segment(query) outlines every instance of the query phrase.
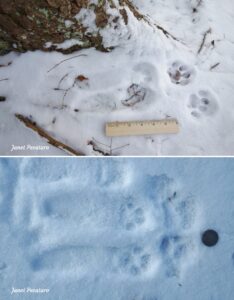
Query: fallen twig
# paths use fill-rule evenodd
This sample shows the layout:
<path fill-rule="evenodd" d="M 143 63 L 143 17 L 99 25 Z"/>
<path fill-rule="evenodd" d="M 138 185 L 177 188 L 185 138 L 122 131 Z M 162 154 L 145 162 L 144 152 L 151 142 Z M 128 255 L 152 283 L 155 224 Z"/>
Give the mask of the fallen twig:
<path fill-rule="evenodd" d="M 10 79 L 8 78 L 3 78 L 5 79 L 0 79 L 0 81 L 6 81 Z"/>
<path fill-rule="evenodd" d="M 87 56 L 86 54 L 79 54 L 81 55 L 77 55 L 70 58 L 68 58 L 59 62 L 60 63 L 55 64 L 52 68 L 47 71 L 47 73 L 48 73 L 63 63 L 67 61 L 78 57 Z"/>
<path fill-rule="evenodd" d="M 64 105 L 64 102 L 67 95 L 70 90 L 74 87 L 75 83 L 74 81 L 74 84 L 70 87 L 66 89 L 56 88 L 53 89 L 56 91 L 62 91 L 64 92 L 61 105 L 60 108 L 61 109 L 68 107 L 66 106 L 68 105 Z"/>
<path fill-rule="evenodd" d="M 204 46 L 207 36 L 207 35 L 211 33 L 211 28 L 209 28 L 204 34 L 202 42 L 197 53 L 197 54 L 201 54 L 200 53 L 202 50 Z"/>
<path fill-rule="evenodd" d="M 72 86 L 68 87 L 70 88 L 64 89 L 60 88 L 60 85 L 63 80 L 70 74 L 68 73 L 64 75 L 60 80 L 58 84 L 58 87 L 54 88 L 55 91 L 62 91 L 64 92 L 62 101 L 61 108 L 63 108 L 67 106 L 63 104 L 65 103 L 64 102 L 66 97 L 68 93 L 75 85 L 79 77 L 79 76 L 75 78 L 73 83 Z M 86 79 L 85 76 L 84 78 Z"/>
<path fill-rule="evenodd" d="M 219 61 L 218 63 L 217 63 L 210 67 L 210 70 L 212 70 L 216 68 L 216 67 L 220 65 Z"/>
<path fill-rule="evenodd" d="M 75 150 L 69 146 L 55 139 L 49 135 L 46 131 L 41 128 L 33 121 L 31 119 L 20 114 L 15 114 L 16 118 L 18 119 L 26 125 L 24 126 L 26 126 L 31 129 L 38 133 L 40 136 L 46 139 L 47 139 L 48 143 L 52 145 L 53 146 L 70 153 L 76 156 L 81 156 L 85 154 L 79 152 Z"/>
<path fill-rule="evenodd" d="M 167 38 L 169 37 L 178 42 L 182 42 L 181 41 L 166 30 L 160 25 L 156 23 L 153 24 L 158 28 L 156 29 L 158 29 L 163 32 L 164 36 L 165 34 Z"/>
<path fill-rule="evenodd" d="M 142 14 L 142 19 L 152 27 L 153 26 L 151 25 L 156 26 L 157 29 L 163 32 L 164 36 L 165 34 L 168 39 L 169 37 L 176 41 L 182 43 L 183 45 L 183 42 L 181 41 L 166 30 L 160 25 L 158 24 L 154 21 L 148 16 L 143 16 Z"/>
<path fill-rule="evenodd" d="M 129 146 L 131 144 L 127 144 L 120 146 L 112 149 L 111 152 L 112 155 L 112 152 L 118 150 Z"/>
<path fill-rule="evenodd" d="M 68 73 L 64 75 L 60 80 L 58 84 L 58 87 L 57 88 L 59 89 L 62 82 L 69 74 L 70 73 Z"/>
<path fill-rule="evenodd" d="M 104 156 L 109 156 L 111 155 L 110 152 L 106 151 L 105 150 L 100 148 L 94 141 L 95 140 L 92 140 L 88 141 L 87 145 L 88 145 L 92 146 L 93 150 L 94 151 L 99 153 L 103 155 Z"/>
<path fill-rule="evenodd" d="M 107 145 L 103 143 L 98 141 L 94 138 L 91 139 L 93 140 L 88 141 L 88 143 L 87 144 L 92 146 L 94 151 L 99 153 L 103 155 L 104 156 L 111 156 L 113 155 L 113 151 L 115 151 L 123 148 L 129 146 L 129 144 L 128 144 L 114 148 L 112 148 L 112 137 L 111 140 L 110 145 Z M 107 148 L 109 149 L 107 150 L 106 150 L 100 147 L 99 145 L 101 145 Z"/>

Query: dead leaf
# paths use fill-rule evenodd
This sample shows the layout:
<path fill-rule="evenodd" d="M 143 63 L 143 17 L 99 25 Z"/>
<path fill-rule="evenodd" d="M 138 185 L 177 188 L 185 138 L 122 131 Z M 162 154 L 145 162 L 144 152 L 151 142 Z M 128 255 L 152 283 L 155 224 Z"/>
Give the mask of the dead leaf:
<path fill-rule="evenodd" d="M 83 82 L 84 81 L 85 81 L 89 79 L 83 75 L 78 75 L 76 78 L 76 80 Z"/>

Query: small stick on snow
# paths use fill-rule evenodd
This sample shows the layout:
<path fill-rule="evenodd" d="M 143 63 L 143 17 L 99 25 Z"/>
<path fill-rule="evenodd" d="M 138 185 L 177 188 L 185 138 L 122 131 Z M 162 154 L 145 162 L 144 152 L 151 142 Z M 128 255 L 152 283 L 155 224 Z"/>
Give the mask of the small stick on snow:
<path fill-rule="evenodd" d="M 108 148 L 110 148 L 110 146 L 101 142 L 97 140 L 93 137 L 92 139 L 94 142 L 104 146 Z"/>
<path fill-rule="evenodd" d="M 162 31 L 164 35 L 168 38 L 170 37 L 171 38 L 176 41 L 181 43 L 184 44 L 184 43 L 173 35 L 160 25 L 155 22 L 156 21 L 150 21 L 152 20 L 148 17 L 144 16 L 143 18 L 145 22 L 147 22 L 151 27 L 155 26 L 158 30 Z"/>
<path fill-rule="evenodd" d="M 8 78 L 3 78 L 5 79 L 0 79 L 0 81 L 6 81 L 10 79 Z"/>
<path fill-rule="evenodd" d="M 88 141 L 88 143 L 87 144 L 93 147 L 93 151 L 97 152 L 103 155 L 104 156 L 112 156 L 114 151 L 121 149 L 130 145 L 131 144 L 128 144 L 114 148 L 112 148 L 113 141 L 112 137 L 111 139 L 110 146 L 105 144 L 101 142 L 100 142 L 93 137 L 92 140 Z M 102 149 L 99 145 L 105 146 L 105 147 L 109 149 L 107 150 Z"/>
<path fill-rule="evenodd" d="M 127 144 L 114 148 L 111 150 L 112 152 L 117 150 L 122 149 L 126 147 L 130 146 L 130 144 Z"/>
<path fill-rule="evenodd" d="M 169 37 L 178 42 L 182 42 L 181 41 L 170 33 L 160 25 L 156 23 L 153 24 L 157 27 L 158 30 L 162 31 L 164 35 L 168 38 Z"/>
<path fill-rule="evenodd" d="M 25 126 L 26 126 L 31 129 L 38 133 L 40 136 L 46 139 L 47 139 L 48 143 L 55 147 L 61 149 L 59 150 L 64 150 L 69 153 L 76 156 L 83 156 L 84 154 L 79 152 L 75 150 L 69 146 L 57 140 L 52 137 L 45 131 L 37 125 L 37 124 L 27 117 L 24 116 L 20 114 L 15 114 L 16 118 L 25 124 Z"/>
<path fill-rule="evenodd" d="M 47 71 L 47 73 L 48 73 L 63 63 L 67 61 L 78 57 L 87 56 L 86 54 L 79 54 L 81 55 L 77 55 L 67 59 L 61 61 L 53 66 L 52 68 Z"/>
<path fill-rule="evenodd" d="M 70 73 L 68 73 L 64 75 L 60 80 L 58 84 L 58 87 L 57 88 L 59 89 L 62 82 L 69 74 Z"/>
<path fill-rule="evenodd" d="M 69 88 L 65 90 L 62 101 L 62 107 L 65 107 L 64 102 L 66 97 L 68 93 L 75 85 L 76 81 L 74 81 L 73 85 Z"/>
<path fill-rule="evenodd" d="M 211 33 L 211 28 L 209 28 L 204 34 L 202 42 L 197 53 L 197 54 L 201 54 L 200 53 L 202 50 L 204 46 L 207 36 L 207 35 Z"/>
<path fill-rule="evenodd" d="M 218 63 L 217 63 L 209 68 L 211 69 L 209 70 L 212 70 L 216 68 L 216 67 L 220 65 L 219 61 Z"/>
<path fill-rule="evenodd" d="M 91 141 L 88 141 L 87 145 L 88 145 L 92 146 L 93 150 L 93 151 L 97 152 L 102 155 L 105 156 L 110 156 L 110 155 L 109 151 L 107 151 L 103 149 L 100 148 L 94 141 L 90 140 Z"/>

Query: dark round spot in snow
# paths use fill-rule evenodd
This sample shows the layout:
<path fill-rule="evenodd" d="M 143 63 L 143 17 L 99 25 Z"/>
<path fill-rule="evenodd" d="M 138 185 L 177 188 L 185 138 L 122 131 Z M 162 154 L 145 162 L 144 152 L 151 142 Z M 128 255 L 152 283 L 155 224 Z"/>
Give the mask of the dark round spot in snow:
<path fill-rule="evenodd" d="M 202 236 L 202 240 L 203 244 L 209 247 L 215 246 L 217 243 L 219 239 L 218 233 L 215 230 L 209 229 L 204 232 L 203 232 Z"/>
<path fill-rule="evenodd" d="M 0 96 L 0 102 L 4 102 L 6 99 L 6 97 L 4 96 Z"/>

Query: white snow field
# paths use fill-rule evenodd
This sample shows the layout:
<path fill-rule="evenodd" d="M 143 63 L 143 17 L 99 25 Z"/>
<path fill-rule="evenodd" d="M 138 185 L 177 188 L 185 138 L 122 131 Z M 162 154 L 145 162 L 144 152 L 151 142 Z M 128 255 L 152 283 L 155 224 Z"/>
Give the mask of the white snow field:
<path fill-rule="evenodd" d="M 230 159 L 154 159 L 150 158 L 128 159 L 86 159 L 26 158 L 0 159 L 0 300 L 12 299 L 111 300 L 232 300 L 234 291 L 234 233 L 233 229 L 234 217 L 234 161 Z M 208 229 L 216 230 L 219 235 L 219 242 L 213 247 L 206 247 L 201 240 L 202 233 Z"/>
<path fill-rule="evenodd" d="M 6 101 L 0 103 L 0 155 L 62 155 L 66 153 L 51 146 L 48 150 L 33 150 L 27 145 L 44 146 L 46 142 L 14 117 L 15 112 L 30 118 L 54 137 L 86 155 L 100 155 L 104 154 L 124 155 L 234 155 L 234 107 L 233 103 L 234 83 L 234 2 L 230 0 L 201 0 L 164 0 L 132 0 L 146 16 L 152 26 L 145 22 L 139 22 L 134 19 L 132 13 L 128 9 L 129 25 L 124 28 L 121 22 L 115 30 L 111 27 L 101 31 L 105 46 L 115 46 L 111 53 L 102 53 L 93 49 L 85 50 L 68 55 L 56 53 L 30 52 L 23 54 L 10 54 L 0 57 L 0 64 L 11 65 L 0 68 L 0 80 L 9 79 L 0 82 L 0 96 L 6 97 Z M 180 125 L 180 134 L 170 135 L 127 137 L 107 138 L 104 131 L 105 123 L 111 121 L 122 121 L 164 119 L 165 118 L 176 118 Z M 80 18 L 94 30 L 93 15 L 82 12 Z M 178 40 L 174 40 L 155 27 L 154 23 L 161 26 Z M 76 41 L 72 40 L 59 45 L 65 48 Z M 12 145 L 23 146 L 12 151 Z M 84 56 L 72 58 L 79 54 Z M 60 61 L 71 58 L 64 62 Z"/>

